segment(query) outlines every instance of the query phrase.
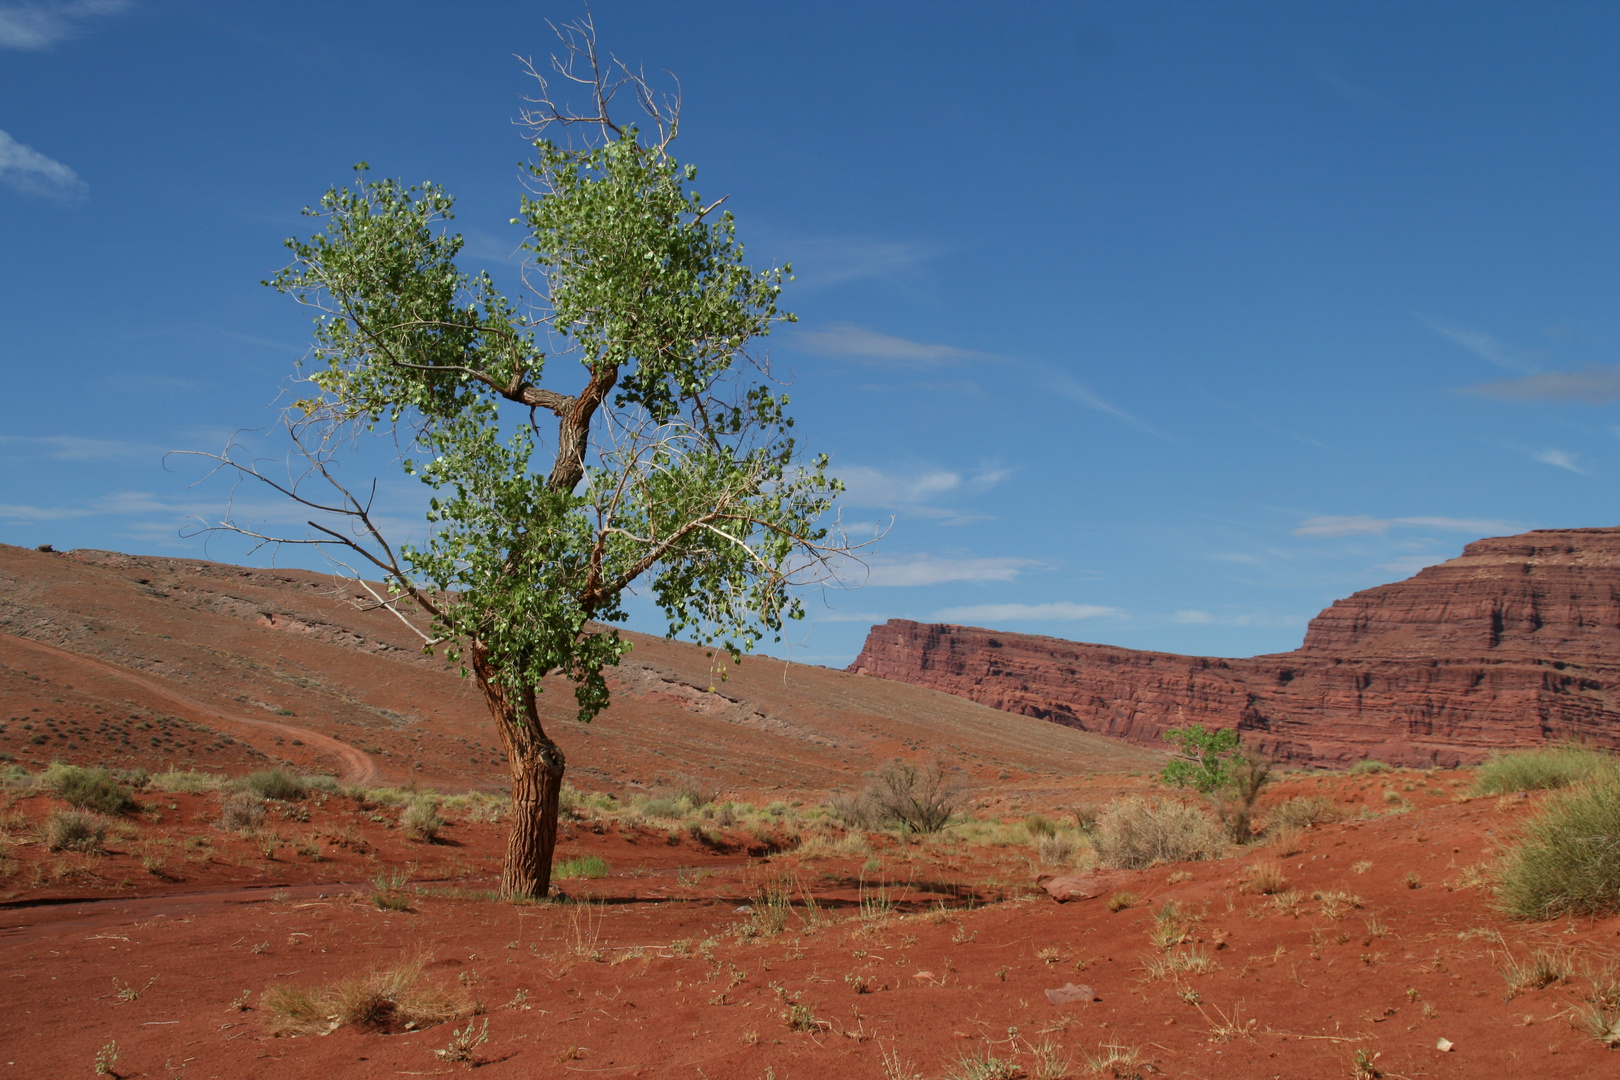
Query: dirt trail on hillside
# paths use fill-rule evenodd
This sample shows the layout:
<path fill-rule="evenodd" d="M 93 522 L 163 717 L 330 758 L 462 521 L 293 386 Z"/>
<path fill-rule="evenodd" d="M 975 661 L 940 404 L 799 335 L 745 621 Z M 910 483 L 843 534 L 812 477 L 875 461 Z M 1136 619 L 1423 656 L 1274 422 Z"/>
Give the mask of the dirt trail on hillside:
<path fill-rule="evenodd" d="M 0 640 L 19 645 L 70 663 L 88 667 L 135 685 L 170 703 L 173 707 L 226 723 L 242 725 L 274 732 L 298 739 L 343 761 L 347 770 L 344 780 L 361 785 L 370 784 L 377 778 L 378 768 L 374 757 L 358 748 L 317 731 L 285 723 L 236 714 L 196 700 L 163 683 L 116 664 L 9 633 L 0 632 Z"/>

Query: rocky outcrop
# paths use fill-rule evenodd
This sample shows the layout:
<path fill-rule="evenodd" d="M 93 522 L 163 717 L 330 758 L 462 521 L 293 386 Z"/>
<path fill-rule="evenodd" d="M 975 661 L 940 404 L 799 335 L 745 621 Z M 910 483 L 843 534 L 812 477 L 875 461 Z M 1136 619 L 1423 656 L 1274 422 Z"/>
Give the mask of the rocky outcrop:
<path fill-rule="evenodd" d="M 1574 738 L 1620 749 L 1620 529 L 1541 530 L 1471 543 L 1461 556 L 1397 583 L 1366 590 L 1339 601 L 1312 620 L 1300 650 L 1239 660 L 1183 656 L 957 626 L 896 620 L 874 627 L 850 671 L 944 690 L 990 706 L 1146 744 L 1158 744 L 1165 729 L 1190 723 L 1236 728 L 1282 761 L 1341 763 L 1368 757 L 1411 766 L 1472 764 L 1493 750 Z"/>

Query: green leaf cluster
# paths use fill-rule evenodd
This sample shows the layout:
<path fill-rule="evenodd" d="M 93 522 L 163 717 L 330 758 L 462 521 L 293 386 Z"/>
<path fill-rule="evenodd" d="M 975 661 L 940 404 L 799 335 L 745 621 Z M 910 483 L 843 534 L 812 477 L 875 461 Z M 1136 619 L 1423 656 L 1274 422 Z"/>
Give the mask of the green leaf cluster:
<path fill-rule="evenodd" d="M 1180 756 L 1168 763 L 1161 773 L 1162 781 L 1177 787 L 1190 787 L 1202 793 L 1209 794 L 1229 785 L 1232 779 L 1231 764 L 1243 751 L 1235 729 L 1206 730 L 1202 724 L 1193 724 L 1183 728 L 1168 729 L 1162 737 L 1175 746 Z"/>
<path fill-rule="evenodd" d="M 299 425 L 325 449 L 356 431 L 386 429 L 408 447 L 404 469 L 433 489 L 427 540 L 392 553 L 375 533 L 396 593 L 408 593 L 430 611 L 453 659 L 475 646 L 507 688 L 532 694 L 557 671 L 574 681 L 579 718 L 590 720 L 609 700 L 602 672 L 630 648 L 610 625 L 624 620 L 624 591 L 645 577 L 670 629 L 738 656 L 803 613 L 792 587 L 829 558 L 828 531 L 819 524 L 841 487 L 824 456 L 804 461 L 795 449 L 787 397 L 756 378 L 747 345 L 790 316 L 777 308 L 786 269 L 751 270 L 729 213 L 714 214 L 689 187 L 696 172 L 629 130 L 598 145 L 568 149 L 541 138 L 519 218 L 541 284 L 525 306 L 509 300 L 486 273 L 471 277 L 456 266 L 462 238 L 446 231 L 454 200 L 438 185 L 369 180 L 363 163 L 351 187 L 331 189 L 309 214 L 323 223 L 314 237 L 288 240 L 293 262 L 265 283 L 317 309 Z M 579 360 L 573 386 L 546 386 L 544 340 Z M 542 420 L 558 424 L 550 447 Z"/>

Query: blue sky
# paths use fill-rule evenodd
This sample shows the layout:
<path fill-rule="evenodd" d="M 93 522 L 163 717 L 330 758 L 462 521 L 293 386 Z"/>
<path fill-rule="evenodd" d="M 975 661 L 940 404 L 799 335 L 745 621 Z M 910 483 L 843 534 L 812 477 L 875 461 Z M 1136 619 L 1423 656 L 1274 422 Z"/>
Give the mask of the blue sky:
<path fill-rule="evenodd" d="M 811 596 L 812 617 L 772 651 L 814 663 L 847 664 L 873 621 L 906 616 L 1182 652 L 1238 656 L 1297 647 L 1308 619 L 1336 598 L 1456 555 L 1468 540 L 1532 528 L 1612 525 L 1620 466 L 1620 321 L 1616 314 L 1620 154 L 1620 8 L 1605 4 L 1373 3 L 882 4 L 600 3 L 593 5 L 603 44 L 625 60 L 681 77 L 685 117 L 676 155 L 699 166 L 698 191 L 729 198 L 752 259 L 795 266 L 786 301 L 801 321 L 771 337 L 773 363 L 788 373 L 801 437 L 849 483 L 844 519 L 887 528 L 862 589 Z M 440 182 L 457 195 L 468 264 L 515 286 L 521 129 L 512 124 L 528 86 L 513 53 L 543 58 L 554 46 L 544 22 L 579 15 L 573 3 L 206 3 L 183 0 L 0 3 L 0 541 L 243 560 L 242 546 L 181 536 L 188 518 L 218 518 L 230 493 L 164 451 L 218 449 L 235 430 L 264 428 L 309 337 L 306 312 L 258 283 L 284 264 L 283 238 L 309 229 L 297 212 L 366 159 L 377 174 Z M 385 477 L 399 531 L 420 530 L 418 485 Z M 289 515 L 255 494 L 248 501 L 274 523 Z M 635 627 L 662 628 L 643 605 Z"/>

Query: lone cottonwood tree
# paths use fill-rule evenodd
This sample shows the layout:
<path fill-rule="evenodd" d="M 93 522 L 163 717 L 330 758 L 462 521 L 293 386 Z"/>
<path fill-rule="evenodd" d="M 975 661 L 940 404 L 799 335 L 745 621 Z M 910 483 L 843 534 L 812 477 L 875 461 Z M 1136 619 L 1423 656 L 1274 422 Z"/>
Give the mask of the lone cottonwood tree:
<path fill-rule="evenodd" d="M 233 445 L 217 460 L 317 512 L 304 537 L 277 537 L 227 517 L 221 526 L 269 542 L 342 545 L 386 580 L 385 605 L 414 604 L 432 620 L 425 647 L 442 647 L 481 687 L 509 758 L 514 808 L 501 889 L 508 896 L 543 896 L 549 884 L 565 755 L 542 726 L 536 704 L 544 678 L 559 673 L 573 682 L 580 720 L 589 721 L 609 702 L 603 671 L 630 648 L 608 624 L 624 620 L 623 593 L 643 578 L 675 633 L 739 655 L 802 612 L 793 587 L 823 577 L 846 551 L 820 523 L 842 485 L 826 475 L 825 455 L 805 462 L 796 451 L 784 396 L 750 373 L 769 374 L 746 350 L 750 341 L 791 316 L 776 307 L 786 267 L 758 272 L 745 265 L 731 217 L 687 188 L 696 172 L 670 155 L 679 120 L 679 98 L 656 98 L 644 77 L 599 54 L 589 17 L 559 31 L 565 49 L 551 60 L 556 77 L 589 93 L 590 108 L 570 112 L 533 67 L 541 91 L 522 116 L 533 127 L 535 152 L 519 220 L 527 229 L 529 307 L 503 297 L 487 273 L 471 278 L 455 266 L 462 239 L 444 233 L 453 200 L 440 187 L 368 180 L 361 165 L 354 187 L 330 190 L 311 214 L 325 222 L 312 239 L 287 241 L 295 259 L 267 284 L 318 309 L 307 382 L 314 388 L 285 417 L 298 465 L 284 481 L 265 474 Z M 335 456 L 352 435 L 390 433 L 405 447 L 404 470 L 434 488 L 426 543 L 400 546 L 383 536 L 370 494 L 340 482 Z M 568 394 L 544 385 L 541 337 L 579 363 Z M 617 92 L 632 93 L 650 125 L 644 132 L 609 115 Z M 547 136 L 560 129 L 582 137 L 565 146 Z"/>

